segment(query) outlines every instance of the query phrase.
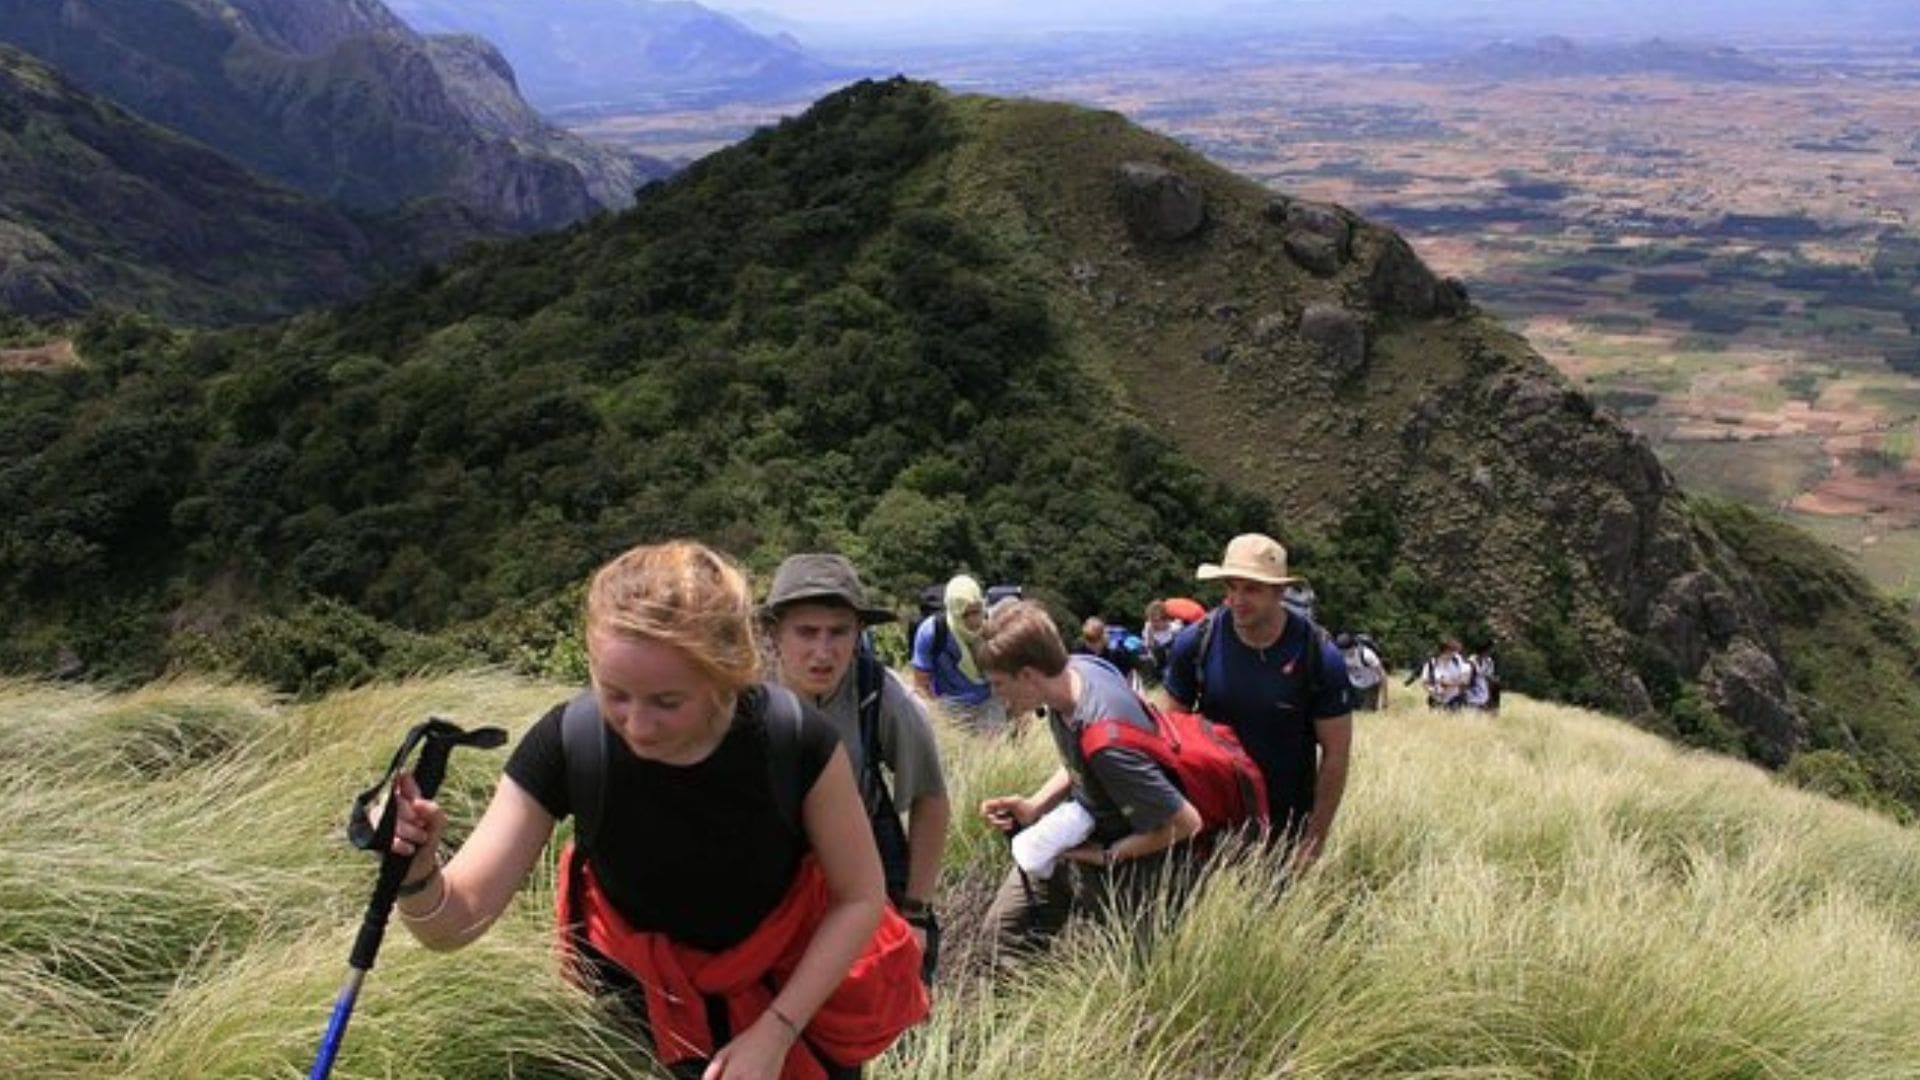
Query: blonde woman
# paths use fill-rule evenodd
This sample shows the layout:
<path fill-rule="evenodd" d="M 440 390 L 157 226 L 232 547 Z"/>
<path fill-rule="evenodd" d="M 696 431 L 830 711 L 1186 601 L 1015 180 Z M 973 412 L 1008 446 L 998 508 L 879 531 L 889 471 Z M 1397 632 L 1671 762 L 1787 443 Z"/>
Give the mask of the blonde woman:
<path fill-rule="evenodd" d="M 599 570 L 590 585 L 584 621 L 592 689 L 537 721 L 513 752 L 490 804 L 468 842 L 443 866 L 436 857 L 447 814 L 403 777 L 395 851 L 415 859 L 398 906 L 405 926 L 430 949 L 453 950 L 481 936 L 520 888 L 560 820 L 574 816 L 577 840 L 562 854 L 558 914 L 578 972 L 593 988 L 619 996 L 673 1075 L 707 1080 L 786 1077 L 850 1077 L 928 1011 L 914 935 L 885 902 L 881 868 L 847 755 L 827 722 L 784 690 L 761 684 L 750 584 L 731 560 L 701 544 L 679 541 L 631 549 Z"/>

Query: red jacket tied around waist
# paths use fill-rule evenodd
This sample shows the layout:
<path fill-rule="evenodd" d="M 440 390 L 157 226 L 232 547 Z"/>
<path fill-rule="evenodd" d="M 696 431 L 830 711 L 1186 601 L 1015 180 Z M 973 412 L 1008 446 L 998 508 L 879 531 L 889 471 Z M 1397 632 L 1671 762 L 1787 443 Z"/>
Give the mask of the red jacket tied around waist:
<path fill-rule="evenodd" d="M 763 1014 L 798 964 L 830 904 L 826 881 L 815 857 L 806 854 L 785 897 L 748 938 L 717 954 L 678 944 L 662 933 L 635 931 L 607 901 L 586 862 L 573 874 L 577 853 L 570 843 L 561 855 L 560 882 L 579 881 L 578 898 L 567 886 L 557 889 L 556 912 L 563 950 L 572 955 L 571 927 L 578 921 L 587 943 L 631 974 L 642 988 L 658 1057 L 665 1064 L 712 1057 L 719 1048 L 708 1023 L 705 997 L 722 998 L 734 1034 L 742 1032 Z M 843 981 L 805 1026 L 804 1039 L 790 1048 L 781 1076 L 787 1080 L 823 1080 L 825 1073 L 807 1046 L 846 1066 L 862 1063 L 880 1055 L 901 1033 L 926 1017 L 931 1004 L 920 978 L 921 950 L 908 925 L 891 907 L 884 907 L 881 922 Z"/>

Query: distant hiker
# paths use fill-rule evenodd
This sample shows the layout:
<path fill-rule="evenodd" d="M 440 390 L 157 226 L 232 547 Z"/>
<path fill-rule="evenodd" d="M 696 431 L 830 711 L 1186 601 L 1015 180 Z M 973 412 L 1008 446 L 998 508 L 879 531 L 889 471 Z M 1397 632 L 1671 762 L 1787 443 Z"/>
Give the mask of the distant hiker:
<path fill-rule="evenodd" d="M 1335 638 L 1346 664 L 1349 683 L 1353 693 L 1354 711 L 1380 711 L 1387 706 L 1387 674 L 1384 664 L 1376 651 L 1366 642 L 1349 632 L 1343 632 Z"/>
<path fill-rule="evenodd" d="M 1109 663 L 1126 677 L 1135 689 L 1140 689 L 1138 670 L 1141 665 L 1140 657 L 1123 644 L 1130 638 L 1139 640 L 1123 628 L 1109 626 L 1099 616 L 1091 616 L 1083 622 L 1080 636 L 1069 651 L 1073 654 L 1095 656 Z"/>
<path fill-rule="evenodd" d="M 549 711 L 522 737 L 473 835 L 443 867 L 436 858 L 448 815 L 403 777 L 394 851 L 414 858 L 399 906 L 403 923 L 429 949 L 455 950 L 481 935 L 515 898 L 560 820 L 573 816 L 576 837 L 560 856 L 555 906 L 573 971 L 587 985 L 618 1000 L 674 1077 L 851 1077 L 929 1011 L 919 947 L 910 928 L 885 902 L 883 873 L 852 768 L 829 722 L 783 687 L 757 682 L 760 661 L 750 585 L 732 560 L 695 542 L 677 541 L 632 549 L 598 570 L 588 590 L 584 633 L 592 689 Z"/>
<path fill-rule="evenodd" d="M 974 655 L 985 621 L 985 597 L 976 579 L 963 574 L 950 579 L 943 592 L 943 611 L 926 616 L 913 635 L 911 663 L 916 687 L 924 698 L 937 701 L 962 727 L 979 734 L 998 734 L 1008 728 L 1008 715 L 1003 704 L 995 699 Z"/>
<path fill-rule="evenodd" d="M 939 929 L 932 904 L 951 813 L 938 748 L 923 704 L 902 681 L 863 646 L 862 633 L 867 626 L 896 620 L 893 611 L 868 604 L 854 565 L 838 554 L 801 554 L 788 557 L 778 567 L 762 611 L 770 630 L 779 680 L 833 724 L 853 768 L 881 856 L 889 899 L 919 934 L 926 957 L 925 977 L 931 981 L 939 943 Z"/>
<path fill-rule="evenodd" d="M 1276 842 L 1291 847 L 1290 867 L 1304 870 L 1322 851 L 1344 795 L 1352 743 L 1351 688 L 1341 651 L 1311 619 L 1288 610 L 1283 589 L 1301 580 L 1289 574 L 1285 548 L 1262 534 L 1242 534 L 1228 543 L 1221 563 L 1200 565 L 1196 579 L 1224 581 L 1225 604 L 1177 636 L 1166 673 L 1165 687 L 1172 700 L 1234 730 L 1264 775 Z"/>
<path fill-rule="evenodd" d="M 1472 680 L 1468 686 L 1466 703 L 1468 707 L 1483 709 L 1489 712 L 1497 712 L 1499 707 L 1500 687 L 1496 665 L 1490 651 L 1482 650 L 1467 656 L 1466 661 L 1472 672 Z"/>
<path fill-rule="evenodd" d="M 980 811 L 993 826 L 1011 830 L 1031 826 L 1068 798 L 1086 809 L 1094 823 L 1088 842 L 1065 853 L 1071 871 L 1032 880 L 1017 866 L 1009 872 L 987 913 L 985 926 L 996 942 L 996 957 L 1004 964 L 1045 946 L 1075 911 L 1098 911 L 1113 903 L 1141 915 L 1163 880 L 1183 881 L 1191 853 L 1180 843 L 1201 831 L 1202 817 L 1161 766 L 1140 750 L 1115 745 L 1088 755 L 1082 736 L 1091 729 L 1125 724 L 1149 733 L 1158 730 L 1148 708 L 1117 671 L 1095 657 L 1069 654 L 1055 625 L 1040 605 L 1024 601 L 996 611 L 987 626 L 979 650 L 980 661 L 997 694 L 1013 712 L 1047 707 L 1048 726 L 1063 765 L 1032 795 L 987 798 Z"/>
<path fill-rule="evenodd" d="M 1427 660 L 1419 672 L 1419 678 L 1426 690 L 1429 708 L 1441 710 L 1456 710 L 1467 705 L 1467 691 L 1474 678 L 1473 669 L 1461 655 L 1461 643 L 1456 637 L 1442 641 L 1439 653 Z"/>
<path fill-rule="evenodd" d="M 1103 656 L 1107 649 L 1106 623 L 1099 616 L 1090 616 L 1083 622 L 1079 638 L 1070 650 L 1071 654 Z"/>
<path fill-rule="evenodd" d="M 1164 604 L 1168 617 L 1178 621 L 1184 626 L 1195 625 L 1206 617 L 1208 609 L 1197 601 L 1187 597 L 1175 597 L 1165 600 Z"/>
<path fill-rule="evenodd" d="M 1313 617 L 1316 597 L 1311 585 L 1303 580 L 1297 580 L 1292 584 L 1285 586 L 1282 591 L 1282 600 L 1285 607 L 1292 613 L 1309 619 Z"/>
<path fill-rule="evenodd" d="M 1152 663 L 1152 678 L 1156 681 L 1163 679 L 1173 640 L 1185 624 L 1169 615 L 1166 601 L 1155 599 L 1146 606 L 1141 636 L 1149 651 Z"/>

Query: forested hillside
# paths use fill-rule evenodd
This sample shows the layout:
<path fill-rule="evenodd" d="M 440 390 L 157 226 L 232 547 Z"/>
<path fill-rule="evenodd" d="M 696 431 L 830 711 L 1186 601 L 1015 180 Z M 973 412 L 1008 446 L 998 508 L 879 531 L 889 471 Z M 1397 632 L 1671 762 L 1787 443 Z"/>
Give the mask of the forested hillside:
<path fill-rule="evenodd" d="M 0 50 L 0 311 L 39 317 L 70 315 L 99 305 L 141 310 L 176 320 L 200 323 L 290 314 L 303 308 L 338 302 L 365 290 L 379 273 L 401 268 L 407 247 L 391 230 L 378 230 L 328 204 L 266 182 L 203 146 L 135 118 L 108 102 L 84 94 L 46 66 L 5 46 Z"/>
<path fill-rule="evenodd" d="M 485 250 L 350 307 L 271 328 L 191 335 L 140 318 L 96 318 L 77 337 L 81 367 L 8 378 L 0 409 L 0 504 L 24 509 L 0 524 L 0 597 L 12 610 L 0 657 L 13 670 L 139 679 L 177 663 L 237 669 L 294 691 L 480 657 L 564 671 L 575 584 L 599 559 L 641 538 L 699 534 L 766 570 L 788 551 L 842 549 L 896 599 L 961 568 L 1027 584 L 1063 613 L 1136 615 L 1148 597 L 1192 590 L 1191 570 L 1238 530 L 1261 527 L 1293 543 L 1332 624 L 1373 628 L 1404 665 L 1446 630 L 1492 640 L 1517 688 L 1611 706 L 1664 733 L 1754 758 L 1863 799 L 1920 804 L 1915 635 L 1824 549 L 1769 541 L 1765 522 L 1686 498 L 1638 441 L 1422 266 L 1402 240 L 1341 210 L 1279 198 L 1107 113 L 977 98 L 898 80 L 856 85 L 653 188 L 624 215 Z M 1856 651 L 1853 664 L 1832 664 L 1832 640 Z"/>

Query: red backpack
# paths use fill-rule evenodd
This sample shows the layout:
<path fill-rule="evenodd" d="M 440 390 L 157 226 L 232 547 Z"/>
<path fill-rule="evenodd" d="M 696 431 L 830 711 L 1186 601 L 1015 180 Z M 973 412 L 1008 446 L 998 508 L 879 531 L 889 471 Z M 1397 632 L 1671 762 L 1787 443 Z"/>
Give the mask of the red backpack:
<path fill-rule="evenodd" d="M 1196 840 L 1205 845 L 1220 832 L 1245 828 L 1262 832 L 1268 825 L 1265 779 L 1232 730 L 1213 723 L 1201 714 L 1175 710 L 1163 712 L 1141 698 L 1157 729 L 1152 732 L 1112 719 L 1099 720 L 1081 729 L 1079 744 L 1083 756 L 1090 761 L 1096 754 L 1111 748 L 1126 748 L 1143 754 L 1162 767 L 1179 790 L 1201 815 L 1202 825 Z"/>

